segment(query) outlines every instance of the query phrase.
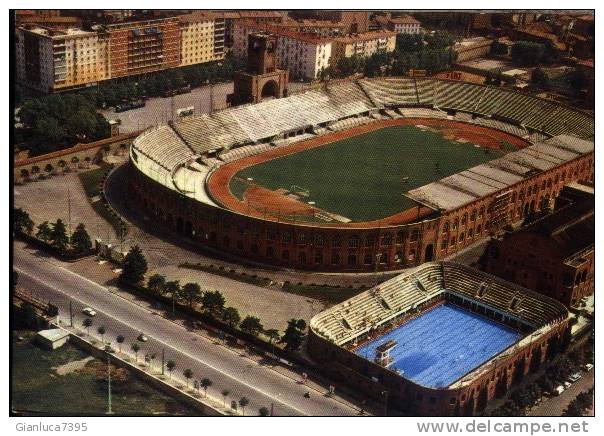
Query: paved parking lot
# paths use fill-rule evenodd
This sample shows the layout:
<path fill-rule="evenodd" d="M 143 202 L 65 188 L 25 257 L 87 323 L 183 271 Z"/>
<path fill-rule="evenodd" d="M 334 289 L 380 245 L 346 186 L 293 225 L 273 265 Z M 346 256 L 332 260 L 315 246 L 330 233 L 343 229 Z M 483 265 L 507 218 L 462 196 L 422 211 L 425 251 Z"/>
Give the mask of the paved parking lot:
<path fill-rule="evenodd" d="M 97 214 L 90 204 L 79 179 L 77 171 L 64 174 L 56 175 L 48 179 L 13 186 L 15 207 L 22 208 L 29 213 L 36 226 L 45 221 L 52 223 L 61 218 L 67 226 L 71 216 L 72 231 L 80 223 L 84 223 L 92 239 L 99 237 L 111 243 L 117 242 L 117 238 L 113 229 L 107 221 Z M 90 169 L 96 169 L 96 165 L 91 165 Z M 82 172 L 86 170 L 78 170 Z"/>
<path fill-rule="evenodd" d="M 573 384 L 565 391 L 561 395 L 544 399 L 540 404 L 530 410 L 527 414 L 529 416 L 561 416 L 572 400 L 576 398 L 578 394 L 589 389 L 594 386 L 594 377 L 595 369 L 593 369 L 586 373 L 582 371 L 582 378 Z"/>
<path fill-rule="evenodd" d="M 233 82 L 228 82 L 194 88 L 190 93 L 178 95 L 171 98 L 152 98 L 147 101 L 145 107 L 120 113 L 116 113 L 113 108 L 99 111 L 109 120 L 121 119 L 120 132 L 125 134 L 145 129 L 155 125 L 164 124 L 171 119 L 171 112 L 173 106 L 175 111 L 181 108 L 194 106 L 194 114 L 200 114 L 209 113 L 212 99 L 214 110 L 217 110 L 226 108 L 226 96 L 233 91 Z M 307 86 L 302 83 L 289 83 L 289 93 Z"/>

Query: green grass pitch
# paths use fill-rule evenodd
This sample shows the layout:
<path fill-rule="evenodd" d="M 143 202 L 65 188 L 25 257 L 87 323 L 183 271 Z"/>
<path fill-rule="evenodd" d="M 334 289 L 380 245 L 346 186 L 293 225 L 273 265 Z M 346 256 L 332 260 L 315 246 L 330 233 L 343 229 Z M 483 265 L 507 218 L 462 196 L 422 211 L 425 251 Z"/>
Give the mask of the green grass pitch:
<path fill-rule="evenodd" d="M 403 193 L 503 155 L 502 151 L 476 147 L 470 143 L 460 143 L 445 139 L 438 133 L 407 125 L 385 128 L 271 160 L 242 170 L 230 181 L 230 190 L 241 200 L 246 185 L 235 178 L 252 178 L 254 183 L 272 190 L 281 188 L 290 189 L 294 184 L 310 191 L 310 197 L 303 197 L 302 201 L 314 201 L 318 208 L 341 215 L 357 222 L 384 218 L 414 206 L 413 202 L 402 195 Z"/>

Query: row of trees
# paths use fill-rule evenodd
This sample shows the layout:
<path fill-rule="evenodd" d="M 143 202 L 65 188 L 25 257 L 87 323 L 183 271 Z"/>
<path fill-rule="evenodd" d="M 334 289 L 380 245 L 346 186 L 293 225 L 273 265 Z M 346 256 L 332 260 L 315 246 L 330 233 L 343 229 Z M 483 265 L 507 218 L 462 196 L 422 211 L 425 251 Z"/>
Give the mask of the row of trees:
<path fill-rule="evenodd" d="M 30 151 L 30 155 L 39 155 L 63 149 L 74 145 L 80 142 L 91 142 L 105 138 L 110 135 L 110 126 L 106 119 L 100 114 L 96 112 L 96 107 L 89 99 L 82 95 L 72 94 L 55 94 L 42 97 L 26 99 L 18 113 L 20 127 L 15 129 L 15 143 Z"/>
<path fill-rule="evenodd" d="M 593 345 L 589 343 L 582 347 L 571 351 L 567 355 L 563 355 L 546 367 L 544 372 L 532 383 L 518 389 L 511 394 L 509 399 L 500 407 L 492 412 L 493 416 L 519 416 L 524 415 L 526 408 L 532 406 L 542 397 L 544 393 L 551 393 L 558 385 L 562 383 L 573 373 L 579 370 L 580 366 L 585 363 L 592 363 L 594 358 Z M 537 349 L 530 363 L 530 372 L 537 372 L 541 367 L 540 363 L 541 357 L 540 349 Z M 561 342 L 559 351 L 565 351 L 568 347 L 568 339 L 566 333 Z M 547 358 L 553 358 L 557 347 L 551 347 L 553 351 L 548 353 Z M 575 413 L 577 409 L 573 408 L 570 413 Z M 571 416 L 581 416 L 579 415 L 568 415 Z M 516 380 L 518 383 L 522 380 Z"/>
<path fill-rule="evenodd" d="M 567 408 L 563 413 L 563 416 L 572 417 L 579 417 L 584 415 L 585 411 L 590 409 L 593 407 L 594 389 L 593 387 L 587 391 L 579 393 L 575 399 L 571 401 Z"/>
<path fill-rule="evenodd" d="M 404 75 L 411 69 L 421 69 L 436 72 L 446 70 L 455 60 L 455 54 L 452 49 L 454 39 L 447 31 L 437 31 L 433 35 L 427 34 L 408 35 L 404 34 L 397 35 L 396 47 L 393 53 L 378 53 L 366 58 L 355 55 L 351 57 L 339 59 L 337 63 L 322 72 L 322 79 L 347 77 L 357 73 L 362 73 L 366 76 L 370 77 L 386 75 Z"/>
<path fill-rule="evenodd" d="M 511 55 L 512 59 L 516 64 L 524 66 L 529 66 L 545 64 L 551 64 L 559 62 L 560 56 L 558 51 L 551 42 L 544 43 L 540 43 L 529 41 L 518 41 L 513 44 L 511 51 Z"/>
<path fill-rule="evenodd" d="M 183 375 L 187 384 L 188 389 L 191 385 L 191 380 L 193 380 L 193 387 L 199 395 L 200 388 L 204 390 L 204 397 L 207 397 L 207 391 L 213 384 L 212 380 L 206 376 L 195 380 L 195 375 L 191 368 L 183 369 Z M 168 372 L 170 379 L 177 367 L 177 363 L 173 360 L 167 360 L 165 364 L 165 368 Z M 138 362 L 138 356 L 142 346 L 136 341 L 131 343 L 130 350 L 135 354 L 135 362 Z M 149 353 L 144 356 L 145 362 L 153 369 L 153 363 L 157 357 L 156 353 Z M 245 408 L 249 403 L 249 399 L 243 395 L 237 402 L 242 409 L 242 413 L 245 417 Z M 93 324 L 92 318 L 85 318 L 82 322 L 82 326 L 86 328 L 88 336 L 90 336 L 90 329 Z M 105 345 L 104 337 L 107 332 L 106 327 L 102 325 L 97 328 L 97 332 L 101 338 L 101 342 Z M 119 352 L 122 353 L 122 346 L 126 339 L 122 334 L 116 337 Z M 220 392 L 223 398 L 223 407 L 226 407 L 226 399 L 231 393 L 229 389 L 224 389 Z M 270 412 L 267 407 L 261 407 L 259 410 L 259 416 L 268 416 Z M 162 367 L 162 374 L 164 368 Z"/>
<path fill-rule="evenodd" d="M 186 86 L 196 87 L 206 84 L 232 80 L 234 72 L 244 67 L 243 61 L 238 60 L 230 55 L 222 61 L 193 65 L 176 69 L 166 70 L 147 74 L 135 80 L 130 78 L 119 82 L 107 82 L 93 88 L 79 92 L 98 108 L 114 106 L 121 103 L 145 97 L 159 97 L 170 91 L 179 89 Z"/>
<path fill-rule="evenodd" d="M 55 223 L 50 223 L 46 221 L 37 226 L 36 238 L 56 249 L 59 253 L 64 254 L 70 253 L 77 255 L 88 253 L 92 247 L 91 239 L 83 223 L 79 224 L 69 237 L 66 226 L 62 220 L 58 219 Z M 25 234 L 32 237 L 34 224 L 28 213 L 21 208 L 17 208 L 13 210 L 13 231 L 17 234 Z"/>
<path fill-rule="evenodd" d="M 306 323 L 303 319 L 290 319 L 282 336 L 277 329 L 265 329 L 259 318 L 249 315 L 242 319 L 241 315 L 235 307 L 225 306 L 225 297 L 218 291 L 203 291 L 198 283 L 188 283 L 181 285 L 179 280 L 167 280 L 165 276 L 159 274 L 155 274 L 147 279 L 146 288 L 154 295 L 164 297 L 170 296 L 174 312 L 177 303 L 186 305 L 191 309 L 195 309 L 195 305 L 200 305 L 204 313 L 215 318 L 227 323 L 231 328 L 237 328 L 244 332 L 256 337 L 262 334 L 267 337 L 271 345 L 278 339 L 278 343 L 284 344 L 285 349 L 294 351 L 299 349 L 305 337 Z M 133 246 L 127 254 L 124 261 L 120 280 L 133 285 L 140 285 L 144 280 L 144 276 L 148 268 L 147 262 L 139 246 Z"/>

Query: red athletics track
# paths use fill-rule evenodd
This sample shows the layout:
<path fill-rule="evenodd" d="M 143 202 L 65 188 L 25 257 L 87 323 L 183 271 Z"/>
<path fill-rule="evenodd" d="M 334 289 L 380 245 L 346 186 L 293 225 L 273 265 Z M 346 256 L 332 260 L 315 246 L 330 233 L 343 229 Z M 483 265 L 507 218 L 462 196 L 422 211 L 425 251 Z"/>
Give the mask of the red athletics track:
<path fill-rule="evenodd" d="M 265 219 L 276 220 L 266 215 L 266 210 L 275 215 L 280 215 L 280 220 L 290 222 L 285 215 L 313 215 L 316 209 L 305 203 L 287 197 L 278 192 L 258 186 L 254 186 L 246 190 L 243 201 L 239 200 L 230 190 L 230 181 L 240 170 L 284 156 L 363 134 L 386 127 L 406 125 L 423 125 L 438 129 L 445 136 L 451 139 L 462 139 L 484 147 L 500 148 L 503 141 L 510 143 L 519 148 L 531 145 L 522 138 L 497 130 L 462 122 L 436 119 L 413 118 L 411 119 L 381 120 L 342 131 L 334 132 L 304 141 L 231 162 L 220 167 L 212 174 L 207 182 L 207 188 L 213 199 L 225 207 L 239 213 Z M 430 215 L 433 211 L 425 206 L 419 209 L 413 208 L 379 220 L 345 223 L 308 223 L 315 226 L 370 228 L 405 224 Z M 254 207 L 250 207 L 250 202 Z"/>

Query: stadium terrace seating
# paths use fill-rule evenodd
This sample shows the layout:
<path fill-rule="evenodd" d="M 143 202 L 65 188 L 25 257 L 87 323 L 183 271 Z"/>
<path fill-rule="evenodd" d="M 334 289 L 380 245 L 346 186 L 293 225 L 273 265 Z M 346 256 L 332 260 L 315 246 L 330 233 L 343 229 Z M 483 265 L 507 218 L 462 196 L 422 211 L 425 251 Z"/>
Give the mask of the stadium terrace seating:
<path fill-rule="evenodd" d="M 153 178 L 159 177 L 170 185 L 172 180 L 163 173 L 167 169 L 169 176 L 179 165 L 212 151 L 243 149 L 224 155 L 229 159 L 237 159 L 261 151 L 256 144 L 269 140 L 276 145 L 285 145 L 312 137 L 311 131 L 318 135 L 362 125 L 386 117 L 375 111 L 376 106 L 387 107 L 385 113 L 392 118 L 406 117 L 413 118 L 455 119 L 497 129 L 535 142 L 547 137 L 566 134 L 591 141 L 594 137 L 594 119 L 587 114 L 556 104 L 505 89 L 466 83 L 422 78 L 374 78 L 355 81 L 333 82 L 316 89 L 251 105 L 238 106 L 213 113 L 186 117 L 171 124 L 146 131 L 135 140 L 134 149 L 143 154 L 153 163 L 145 163 Z M 455 117 L 448 116 L 443 108 L 457 111 Z M 211 166 L 219 163 L 205 159 L 205 164 Z M 472 120 L 470 113 L 483 116 Z M 291 132 L 297 136 L 287 138 Z"/>
<path fill-rule="evenodd" d="M 419 79 L 415 79 L 418 99 L 418 103 L 424 105 L 433 105 L 434 103 L 436 88 L 438 81 L 431 79 L 421 79 L 417 78 Z"/>
<path fill-rule="evenodd" d="M 512 286 L 500 279 L 458 264 L 443 262 L 443 272 L 446 289 L 464 296 L 469 299 L 478 301 L 502 312 L 509 312 L 531 324 L 535 327 L 539 327 L 565 314 L 564 306 L 554 300 L 544 298 L 539 294 L 516 285 Z M 486 285 L 486 289 L 482 296 L 478 296 L 477 291 L 482 285 Z M 517 303 L 512 309 L 512 300 L 517 299 Z"/>
<path fill-rule="evenodd" d="M 193 165 L 189 168 L 185 167 L 178 168 L 173 175 L 173 183 L 178 190 L 186 194 L 194 196 L 195 199 L 203 203 L 215 206 L 217 205 L 209 196 L 206 191 L 203 181 L 209 173 L 209 168 L 199 165 Z"/>
<path fill-rule="evenodd" d="M 488 87 L 487 89 L 478 103 L 475 109 L 476 113 L 487 116 L 491 116 L 496 110 L 499 106 L 503 105 L 507 105 L 509 101 L 513 100 L 513 92 L 510 92 L 497 88 Z"/>
<path fill-rule="evenodd" d="M 384 112 L 392 119 L 397 119 L 401 118 L 401 114 L 400 116 L 396 111 L 389 109 L 388 109 Z"/>
<path fill-rule="evenodd" d="M 372 101 L 370 101 L 366 94 L 357 82 L 339 82 L 334 83 L 330 83 L 325 90 L 333 106 L 339 109 L 343 117 L 365 112 L 375 107 Z"/>
<path fill-rule="evenodd" d="M 414 79 L 363 79 L 358 82 L 365 91 L 377 105 L 385 107 L 407 105 L 414 105 L 418 104 L 417 93 Z"/>
<path fill-rule="evenodd" d="M 311 329 L 340 345 L 347 343 L 391 320 L 396 319 L 424 303 L 449 293 L 483 305 L 503 314 L 508 313 L 533 327 L 538 328 L 566 315 L 565 307 L 556 301 L 466 266 L 447 262 L 430 262 L 389 280 L 350 299 L 318 314 L 311 321 Z"/>
<path fill-rule="evenodd" d="M 454 118 L 456 121 L 472 123 L 470 122 L 474 121 L 472 119 L 472 114 L 464 112 L 457 112 Z"/>
<path fill-rule="evenodd" d="M 493 114 L 504 118 L 513 120 L 519 124 L 524 124 L 525 120 L 530 119 L 533 114 L 539 110 L 543 102 L 542 100 L 518 93 L 512 93 L 513 97 L 506 105 L 499 105 Z"/>
<path fill-rule="evenodd" d="M 432 109 L 418 108 L 399 108 L 398 111 L 403 117 L 408 118 L 428 118 L 447 119 L 447 113 L 442 111 Z"/>
<path fill-rule="evenodd" d="M 497 129 L 519 137 L 524 137 L 527 135 L 527 131 L 520 127 L 507 123 L 498 120 L 487 118 L 479 118 L 474 118 L 473 123 L 475 124 L 490 128 Z"/>
<path fill-rule="evenodd" d="M 439 82 L 439 84 L 436 89 L 435 105 L 441 108 L 445 108 L 465 111 L 470 112 L 474 112 L 477 103 L 485 92 L 487 88 L 471 84 L 459 82 Z"/>
<path fill-rule="evenodd" d="M 139 152 L 144 154 L 152 160 L 168 170 L 170 170 L 176 166 L 189 160 L 195 158 L 196 154 L 187 146 L 170 126 L 166 125 L 151 129 L 145 132 L 134 141 L 134 146 Z M 145 143 L 145 147 L 140 147 L 140 143 Z M 152 141 L 145 141 L 148 137 Z"/>

